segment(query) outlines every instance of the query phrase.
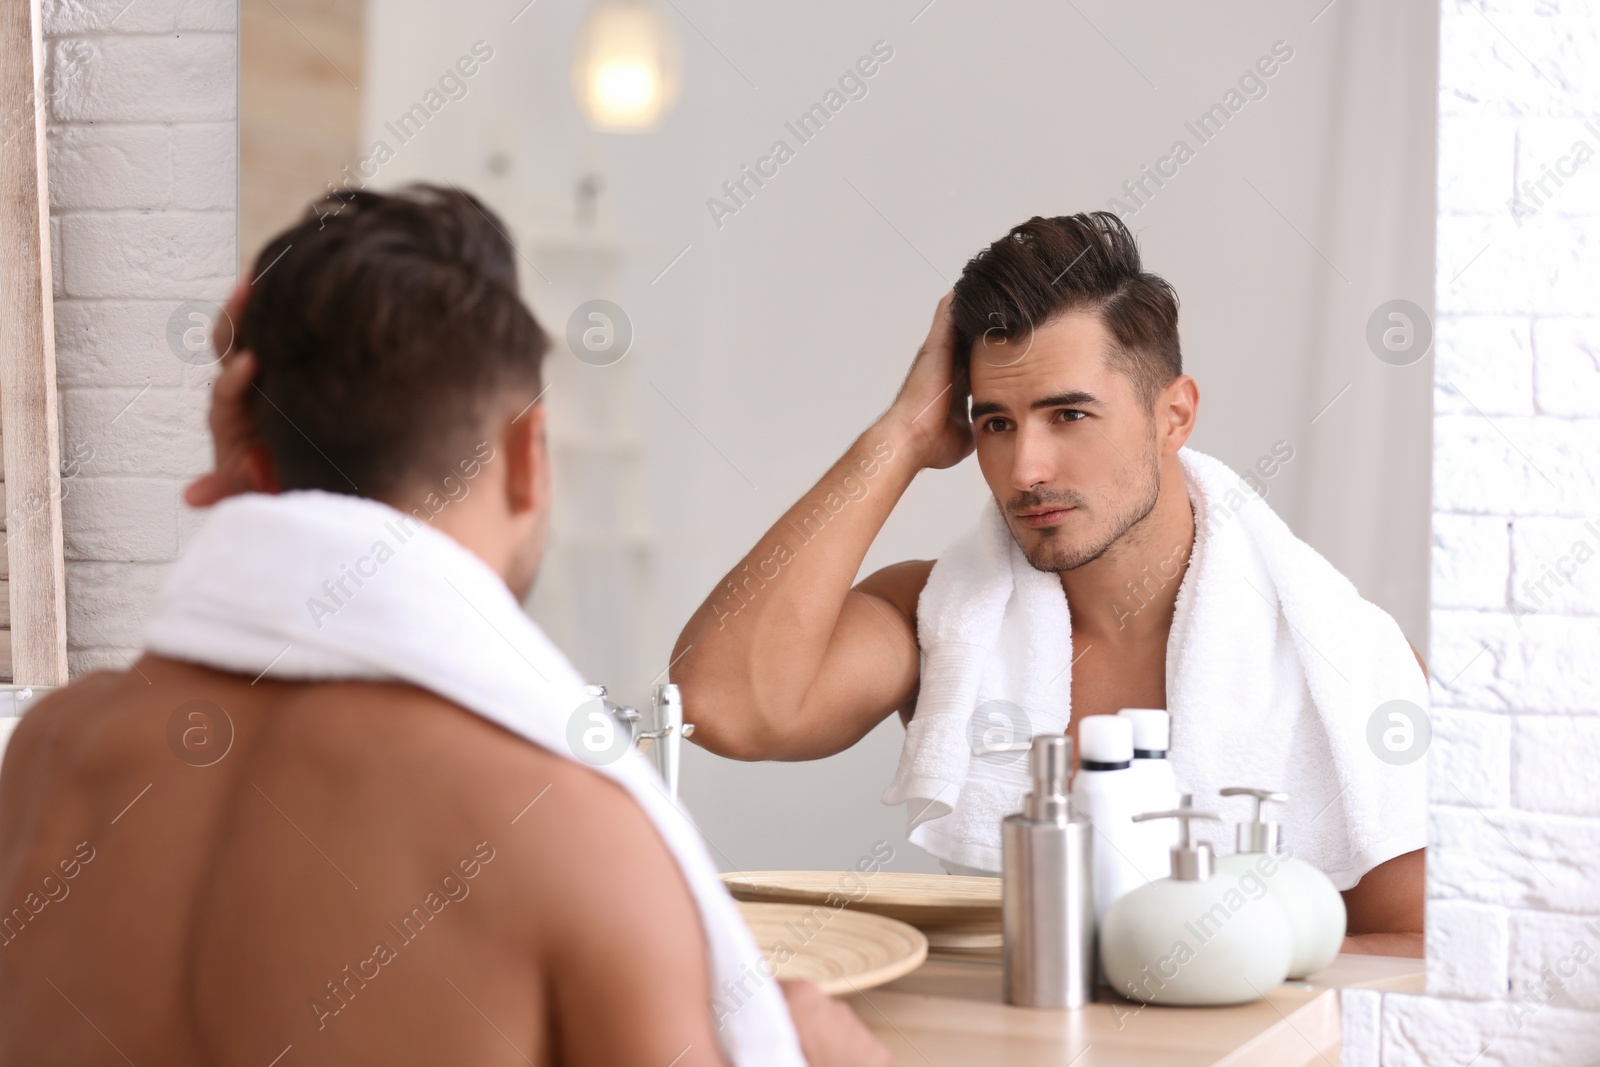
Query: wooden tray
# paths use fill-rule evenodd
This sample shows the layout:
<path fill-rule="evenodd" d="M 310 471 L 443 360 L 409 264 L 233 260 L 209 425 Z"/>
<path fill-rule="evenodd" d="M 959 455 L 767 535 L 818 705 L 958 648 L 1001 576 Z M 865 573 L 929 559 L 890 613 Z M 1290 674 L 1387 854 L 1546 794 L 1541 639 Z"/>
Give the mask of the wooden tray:
<path fill-rule="evenodd" d="M 839 906 L 906 922 L 926 932 L 943 927 L 959 928 L 962 935 L 1001 931 L 1001 878 L 907 873 L 882 871 L 872 874 L 850 871 L 756 871 L 724 874 L 723 879 L 736 900 L 765 902 Z"/>
<path fill-rule="evenodd" d="M 763 956 L 772 959 L 777 979 L 810 979 L 830 996 L 849 995 L 893 981 L 917 969 L 927 957 L 928 940 L 916 929 L 902 922 L 867 913 L 814 905 L 739 902 L 738 907 Z"/>
<path fill-rule="evenodd" d="M 931 952 L 947 954 L 994 956 L 998 957 L 1003 947 L 1003 935 L 998 923 L 966 925 L 932 926 L 921 928 L 928 940 Z"/>

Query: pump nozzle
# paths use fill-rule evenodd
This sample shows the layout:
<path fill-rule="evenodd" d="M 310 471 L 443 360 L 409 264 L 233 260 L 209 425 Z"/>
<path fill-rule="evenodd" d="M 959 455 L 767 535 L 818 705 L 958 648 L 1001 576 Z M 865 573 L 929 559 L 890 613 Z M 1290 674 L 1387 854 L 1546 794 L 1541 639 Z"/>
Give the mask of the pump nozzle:
<path fill-rule="evenodd" d="M 1220 821 L 1220 817 L 1212 813 L 1193 809 L 1192 804 L 1193 794 L 1182 794 L 1177 809 L 1133 815 L 1132 821 L 1139 822 L 1163 818 L 1176 818 L 1179 822 L 1179 842 L 1170 849 L 1171 865 L 1171 877 L 1175 880 L 1205 881 L 1211 877 L 1213 866 L 1213 852 L 1207 844 L 1193 844 L 1191 822 L 1198 819 Z"/>
<path fill-rule="evenodd" d="M 1249 796 L 1255 799 L 1254 820 L 1248 823 L 1240 823 L 1237 829 L 1237 850 L 1243 853 L 1277 853 L 1280 837 L 1278 823 L 1264 819 L 1265 804 L 1269 802 L 1282 803 L 1289 799 L 1286 793 L 1247 787 L 1228 787 L 1220 790 L 1218 794 L 1224 797 L 1239 796 Z"/>
<path fill-rule="evenodd" d="M 1068 801 L 1068 781 L 1071 763 L 1071 740 L 1061 733 L 1034 737 L 1030 746 L 1030 762 L 1032 791 L 1025 800 L 1025 814 L 1030 820 L 1064 822 L 1069 818 Z"/>

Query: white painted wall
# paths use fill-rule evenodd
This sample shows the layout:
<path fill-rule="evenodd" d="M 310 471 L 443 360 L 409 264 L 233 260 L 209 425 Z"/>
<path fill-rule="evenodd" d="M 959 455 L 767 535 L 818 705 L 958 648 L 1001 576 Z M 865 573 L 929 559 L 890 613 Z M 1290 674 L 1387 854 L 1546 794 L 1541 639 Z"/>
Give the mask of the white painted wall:
<path fill-rule="evenodd" d="M 1433 611 L 1434 730 L 1427 928 L 1428 996 L 1346 993 L 1346 1067 L 1473 1063 L 1479 1066 L 1594 1063 L 1600 1054 L 1600 694 L 1600 331 L 1600 127 L 1600 86 L 1591 63 L 1600 46 L 1600 13 L 1592 3 L 1443 0 L 1440 69 L 1438 333 L 1435 392 Z M 1537 190 L 1547 167 L 1568 175 Z"/>

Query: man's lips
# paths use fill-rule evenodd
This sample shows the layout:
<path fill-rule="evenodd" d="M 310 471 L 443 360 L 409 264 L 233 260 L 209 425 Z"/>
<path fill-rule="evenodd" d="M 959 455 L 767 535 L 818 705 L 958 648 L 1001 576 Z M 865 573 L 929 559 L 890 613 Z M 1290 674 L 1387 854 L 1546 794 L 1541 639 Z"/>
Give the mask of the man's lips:
<path fill-rule="evenodd" d="M 1054 525 L 1064 520 L 1073 509 L 1069 507 L 1037 509 L 1017 513 L 1019 518 L 1026 525 L 1036 528 Z"/>

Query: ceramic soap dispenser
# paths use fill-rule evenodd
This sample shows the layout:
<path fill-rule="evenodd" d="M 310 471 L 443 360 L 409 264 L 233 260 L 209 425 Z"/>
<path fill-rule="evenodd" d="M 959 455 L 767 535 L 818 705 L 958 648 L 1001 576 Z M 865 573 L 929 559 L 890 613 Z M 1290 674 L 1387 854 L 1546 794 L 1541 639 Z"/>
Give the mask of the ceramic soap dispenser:
<path fill-rule="evenodd" d="M 1230 787 L 1220 790 L 1220 796 L 1248 796 L 1255 799 L 1254 821 L 1238 824 L 1237 853 L 1216 860 L 1217 876 L 1249 893 L 1261 884 L 1281 905 L 1289 921 L 1293 945 L 1289 978 L 1302 978 L 1331 964 L 1341 948 L 1346 929 L 1346 910 L 1341 895 L 1324 873 L 1314 866 L 1293 856 L 1281 843 L 1278 824 L 1264 818 L 1264 804 L 1287 801 L 1285 793 L 1242 787 Z"/>
<path fill-rule="evenodd" d="M 1223 1005 L 1255 1001 L 1283 982 L 1288 975 L 1292 946 L 1288 919 L 1275 899 L 1264 891 L 1252 896 L 1241 891 L 1232 880 L 1213 877 L 1213 853 L 1207 845 L 1194 843 L 1190 823 L 1197 819 L 1218 820 L 1217 815 L 1192 809 L 1190 795 L 1184 794 L 1177 809 L 1136 815 L 1135 822 L 1169 817 L 1179 820 L 1179 843 L 1171 849 L 1171 875 L 1134 890 L 1117 900 L 1104 916 L 1099 937 L 1102 963 L 1113 992 L 1134 1000 L 1161 1005 Z"/>

